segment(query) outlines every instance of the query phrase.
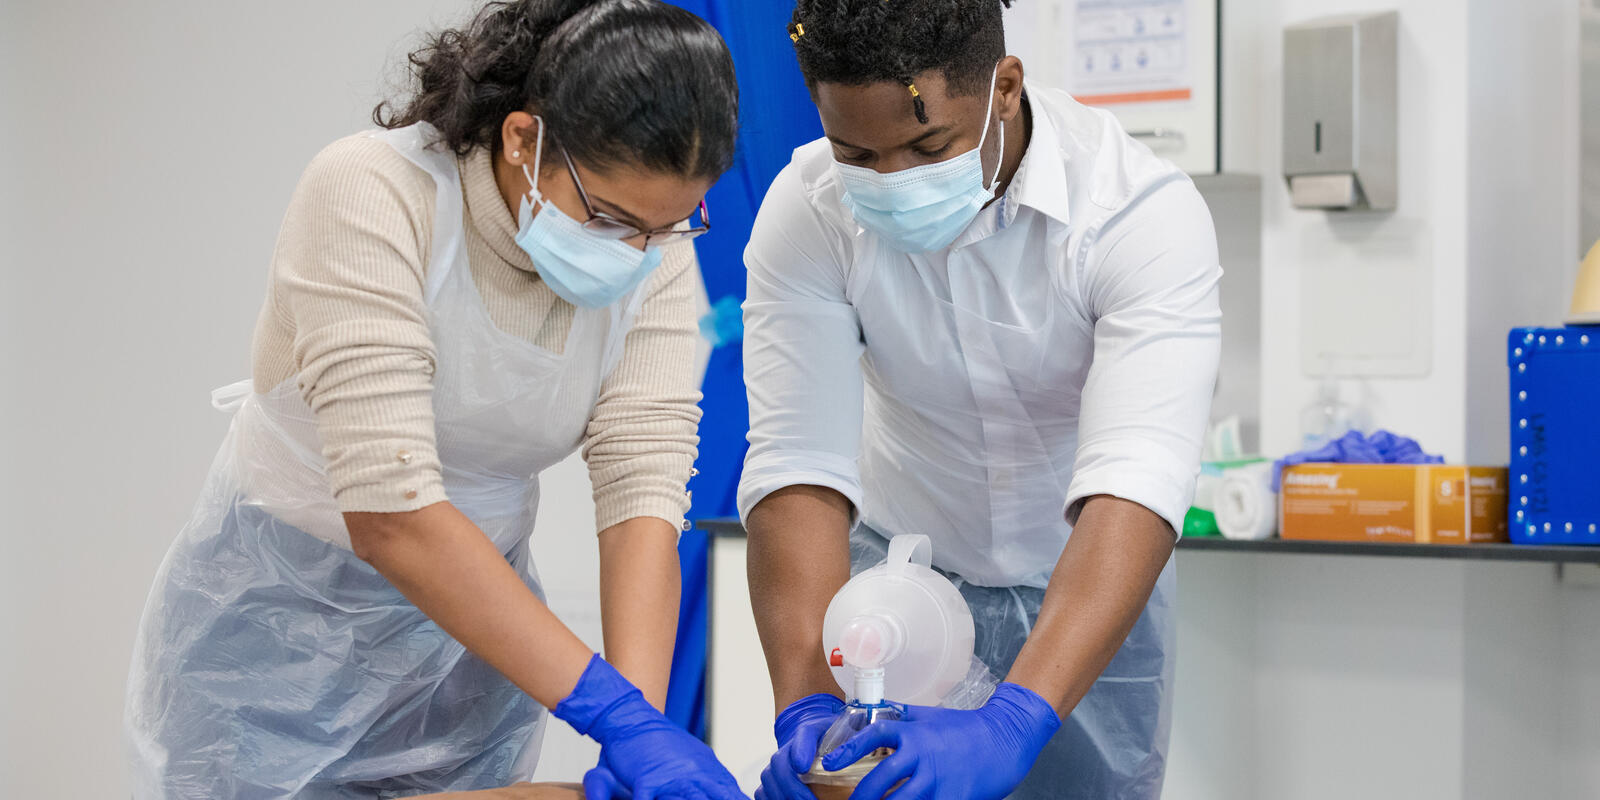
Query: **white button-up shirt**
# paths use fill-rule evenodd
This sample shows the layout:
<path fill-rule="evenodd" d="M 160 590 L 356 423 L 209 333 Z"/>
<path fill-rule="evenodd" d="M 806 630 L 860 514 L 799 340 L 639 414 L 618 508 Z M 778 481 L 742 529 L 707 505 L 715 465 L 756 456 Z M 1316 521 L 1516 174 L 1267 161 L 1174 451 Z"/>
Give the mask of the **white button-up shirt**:
<path fill-rule="evenodd" d="M 742 518 L 773 490 L 803 484 L 834 488 L 854 503 L 862 521 L 886 535 L 921 533 L 932 537 L 935 564 L 980 585 L 1045 585 L 1086 497 L 1108 494 L 1142 504 L 1178 530 L 1190 505 L 1219 357 L 1218 255 L 1209 211 L 1188 177 L 1126 136 L 1111 114 L 1082 106 L 1061 91 L 1028 86 L 1033 132 L 1025 155 L 1008 189 L 946 251 L 901 253 L 853 222 L 825 139 L 802 146 L 768 191 L 746 252 L 745 365 L 751 422 L 749 450 L 737 498 Z"/>

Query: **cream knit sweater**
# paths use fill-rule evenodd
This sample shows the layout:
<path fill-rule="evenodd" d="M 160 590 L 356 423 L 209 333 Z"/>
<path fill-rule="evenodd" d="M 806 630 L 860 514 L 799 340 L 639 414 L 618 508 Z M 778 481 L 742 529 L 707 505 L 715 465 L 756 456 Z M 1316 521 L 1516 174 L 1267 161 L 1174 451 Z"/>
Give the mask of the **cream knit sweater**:
<path fill-rule="evenodd" d="M 253 340 L 253 377 L 262 392 L 293 378 L 316 416 L 333 491 L 344 511 L 401 512 L 446 500 L 436 450 L 431 399 L 434 352 L 422 297 L 436 200 L 432 178 L 380 140 L 357 135 L 336 141 L 312 160 L 291 199 L 275 249 L 268 292 Z M 697 334 L 693 298 L 696 264 L 692 244 L 671 247 L 654 276 L 618 367 L 603 384 L 582 448 L 591 476 L 599 530 L 634 517 L 657 517 L 679 526 L 689 506 L 685 488 L 696 455 L 699 395 L 693 370 Z M 460 159 L 465 209 L 465 241 L 472 277 L 492 319 L 500 329 L 547 349 L 560 351 L 575 310 L 549 290 L 515 240 L 516 224 L 497 187 L 488 151 L 479 149 Z"/>

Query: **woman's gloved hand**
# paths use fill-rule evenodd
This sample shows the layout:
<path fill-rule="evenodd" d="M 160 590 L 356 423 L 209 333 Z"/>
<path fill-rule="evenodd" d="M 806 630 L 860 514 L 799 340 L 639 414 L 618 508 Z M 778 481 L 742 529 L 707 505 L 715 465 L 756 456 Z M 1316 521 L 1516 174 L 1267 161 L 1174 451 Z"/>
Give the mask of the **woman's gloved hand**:
<path fill-rule="evenodd" d="M 717 761 L 708 746 L 666 718 L 643 698 L 642 693 L 599 656 L 593 656 L 573 692 L 553 709 L 555 715 L 602 745 L 600 766 L 586 777 L 585 786 L 589 800 L 608 800 L 631 793 L 634 800 L 658 800 L 662 798 L 681 798 L 685 800 L 746 800 L 730 773 Z"/>
<path fill-rule="evenodd" d="M 966 800 L 998 800 L 1007 796 L 1024 778 L 1041 751 L 1062 724 L 1051 705 L 1034 692 L 1010 682 L 1000 684 L 988 702 L 977 710 L 958 710 L 910 705 L 904 720 L 873 723 L 822 759 L 824 768 L 835 771 L 882 747 L 896 750 L 863 778 L 851 797 L 857 800 L 877 800 L 902 781 L 907 782 L 893 794 L 894 800 L 928 800 L 950 798 Z"/>
<path fill-rule="evenodd" d="M 816 757 L 819 741 L 845 704 L 833 694 L 820 693 L 801 698 L 788 706 L 778 717 L 775 724 L 775 733 L 779 748 L 761 775 L 761 783 L 756 793 L 756 800 L 815 800 L 815 796 L 798 777 L 810 769 Z"/>

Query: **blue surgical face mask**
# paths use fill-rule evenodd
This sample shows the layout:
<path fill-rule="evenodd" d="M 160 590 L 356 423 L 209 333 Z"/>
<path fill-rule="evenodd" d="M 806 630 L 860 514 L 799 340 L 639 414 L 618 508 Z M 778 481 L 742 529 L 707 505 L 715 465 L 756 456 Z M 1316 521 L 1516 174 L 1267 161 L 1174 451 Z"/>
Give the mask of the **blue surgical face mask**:
<path fill-rule="evenodd" d="M 589 231 L 542 196 L 534 178 L 542 162 L 543 119 L 537 117 L 540 127 L 532 172 L 525 163 L 522 167 L 531 187 L 520 204 L 516 242 L 528 254 L 541 277 L 558 296 L 579 307 L 594 309 L 611 305 L 635 288 L 662 262 L 662 252 L 659 247 L 647 246 L 642 251 L 619 240 L 602 238 Z M 534 215 L 535 203 L 540 207 Z"/>
<path fill-rule="evenodd" d="M 948 246 L 967 228 L 993 196 L 1004 155 L 1004 121 L 1000 122 L 1000 153 L 993 176 L 985 184 L 981 156 L 993 108 L 996 74 L 992 76 L 984 130 L 977 148 L 945 161 L 886 174 L 864 167 L 840 163 L 835 164 L 845 190 L 842 201 L 851 211 L 858 224 L 884 238 L 899 250 L 912 253 L 943 249 Z"/>

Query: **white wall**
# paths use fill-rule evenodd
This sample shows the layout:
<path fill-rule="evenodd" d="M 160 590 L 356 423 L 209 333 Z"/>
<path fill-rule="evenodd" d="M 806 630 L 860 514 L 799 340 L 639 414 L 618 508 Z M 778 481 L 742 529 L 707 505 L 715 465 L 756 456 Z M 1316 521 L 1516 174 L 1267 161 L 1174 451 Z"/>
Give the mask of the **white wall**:
<path fill-rule="evenodd" d="M 1584 565 L 1565 568 L 1589 581 L 1557 580 L 1553 565 L 1186 552 L 1180 554 L 1179 675 L 1166 797 L 1176 800 L 1239 800 L 1285 798 L 1407 797 L 1428 799 L 1571 798 L 1600 796 L 1600 672 L 1600 568 Z"/>
<path fill-rule="evenodd" d="M 1428 375 L 1366 381 L 1376 423 L 1413 436 L 1450 459 L 1502 464 L 1507 454 L 1505 334 L 1512 325 L 1556 322 L 1564 306 L 1577 254 L 1577 12 L 1572 0 L 1385 0 L 1229 0 L 1224 30 L 1224 161 L 1227 169 L 1263 175 L 1263 432 L 1268 452 L 1292 450 L 1298 438 L 1298 412 L 1316 390 L 1302 357 L 1303 293 L 1320 277 L 1349 282 L 1357 294 L 1383 298 L 1402 286 L 1410 306 L 1431 315 Z M 1406 796 L 1421 798 L 1588 797 L 1600 795 L 1600 684 L 1594 619 L 1600 618 L 1600 589 L 1556 580 L 1554 568 L 1542 565 L 1189 553 L 1180 554 L 1180 650 L 1174 737 L 1167 796 L 1184 800 Z M 1401 204 L 1387 217 L 1340 216 L 1292 210 L 1281 178 L 1282 26 L 1326 14 L 1391 9 L 1401 10 Z M 1426 282 L 1403 283 L 1396 254 L 1427 271 Z M 1347 334 L 1381 321 L 1352 312 Z"/>
<path fill-rule="evenodd" d="M 1581 253 L 1573 247 L 1578 238 L 1580 165 L 1579 15 L 1576 0 L 1539 0 L 1535 2 L 1471 0 L 1468 43 L 1473 53 L 1493 56 L 1469 59 L 1468 164 L 1472 180 L 1468 201 L 1469 239 L 1465 344 L 1468 349 L 1466 455 L 1476 463 L 1506 463 L 1509 459 L 1509 384 L 1506 363 L 1506 334 L 1513 326 L 1558 324 L 1567 311 Z"/>
<path fill-rule="evenodd" d="M 715 753 L 747 792 L 753 793 L 777 746 L 773 730 L 774 697 L 749 595 L 746 565 L 748 550 L 743 537 L 712 537 L 710 551 L 710 601 L 712 610 L 708 640 L 708 734 Z"/>
<path fill-rule="evenodd" d="M 9 108 L 10 77 L 14 72 L 13 62 L 19 39 L 15 22 L 16 10 L 12 5 L 0 6 L 0 82 L 0 150 L 0 186 L 9 186 L 19 129 Z M 17 363 L 18 341 L 21 330 L 17 318 L 22 305 L 14 285 L 17 268 L 13 253 L 0 257 L 0 278 L 6 288 L 0 289 L 0 367 Z M 7 566 L 18 559 L 18 534 L 11 524 L 0 522 L 0 609 L 16 609 L 25 597 L 9 580 L 11 569 Z M 16 241 L 24 225 L 16 212 L 20 210 L 10 188 L 0 188 L 0 247 Z M 0 508 L 16 508 L 21 496 L 19 458 L 0 458 Z M 19 380 L 14 370 L 8 368 L 0 380 L 0 420 L 19 420 L 19 409 L 15 397 Z M 20 614 L 0 610 L 0 641 L 8 642 L 4 653 L 13 653 L 21 629 Z M 0 691 L 0 720 L 17 719 L 21 709 L 19 699 L 10 691 Z M 0 686 L 15 686 L 18 674 L 16 658 L 0 658 Z M 0 449 L 13 452 L 16 446 L 13 434 L 18 425 L 0 425 Z M 0 724 L 0 751 L 11 751 L 13 738 L 10 724 Z M 0 774 L 9 773 L 14 764 L 7 755 L 0 755 Z"/>
<path fill-rule="evenodd" d="M 1578 125 L 1576 5 L 1569 0 L 1387 0 L 1231 0 L 1224 26 L 1224 160 L 1230 170 L 1264 175 L 1264 369 L 1275 378 L 1264 397 L 1264 442 L 1269 452 L 1291 450 L 1298 442 L 1298 411 L 1314 397 L 1316 367 L 1301 356 L 1307 292 L 1339 281 L 1354 295 L 1385 299 L 1399 289 L 1410 294 L 1407 306 L 1431 317 L 1428 374 L 1416 377 L 1367 379 L 1364 393 L 1349 385 L 1347 397 L 1370 402 L 1375 422 L 1420 439 L 1427 448 L 1455 460 L 1495 463 L 1506 460 L 1504 336 L 1512 325 L 1555 323 L 1565 306 L 1576 264 Z M 1329 214 L 1291 209 L 1281 176 L 1282 26 L 1329 14 L 1392 9 L 1401 11 L 1400 206 L 1392 215 Z M 1354 330 L 1387 324 L 1352 307 L 1348 328 Z M 1397 258 L 1412 263 L 1420 275 L 1397 270 Z"/>
<path fill-rule="evenodd" d="M 158 561 L 189 512 L 227 421 L 208 405 L 208 390 L 247 375 L 249 335 L 262 298 L 271 248 L 288 196 L 304 165 L 327 142 L 362 128 L 416 33 L 460 18 L 479 3 L 462 0 L 283 0 L 271 3 L 148 2 L 0 2 L 0 340 L 7 374 L 0 381 L 0 508 L 0 796 L 32 799 L 127 796 L 119 731 L 126 671 L 136 622 Z M 560 468 L 546 497 L 581 499 L 547 504 L 538 556 L 558 612 L 591 608 L 593 540 L 586 476 L 569 464 Z M 558 723 L 544 773 L 572 778 L 593 763 L 593 754 Z M 598 629 L 585 616 L 574 626 L 593 641 Z"/>
<path fill-rule="evenodd" d="M 1418 438 L 1427 448 L 1458 460 L 1464 456 L 1464 364 L 1467 161 L 1466 118 L 1467 14 L 1457 0 L 1391 0 L 1376 7 L 1400 10 L 1400 201 L 1392 215 L 1332 214 L 1292 209 L 1282 177 L 1282 29 L 1285 25 L 1333 13 L 1376 10 L 1369 0 L 1257 0 L 1261 7 L 1252 21 L 1263 49 L 1253 84 L 1240 90 L 1259 92 L 1258 140 L 1261 172 L 1277 180 L 1264 180 L 1263 265 L 1263 367 L 1270 383 L 1263 399 L 1263 443 L 1268 452 L 1288 452 L 1299 445 L 1298 412 L 1314 395 L 1316 385 L 1301 358 L 1302 320 L 1312 299 L 1333 284 L 1345 286 L 1350 295 L 1380 300 L 1402 294 L 1407 312 L 1432 318 L 1423 329 L 1432 346 L 1428 373 L 1421 377 L 1370 379 L 1368 400 L 1375 418 L 1387 427 Z M 1348 328 L 1352 333 L 1387 321 L 1351 307 Z M 1247 76 L 1235 74 L 1230 84 Z"/>

